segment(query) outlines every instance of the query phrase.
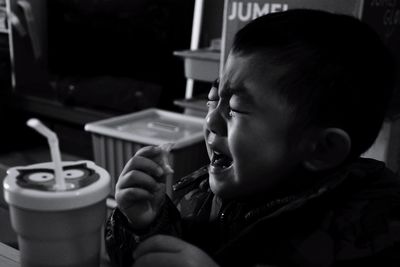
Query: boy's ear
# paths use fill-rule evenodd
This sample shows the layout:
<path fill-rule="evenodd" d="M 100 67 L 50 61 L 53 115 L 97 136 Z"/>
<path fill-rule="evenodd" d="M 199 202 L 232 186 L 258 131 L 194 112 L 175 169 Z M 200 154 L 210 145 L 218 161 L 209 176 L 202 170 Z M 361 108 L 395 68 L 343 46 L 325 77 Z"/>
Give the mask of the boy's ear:
<path fill-rule="evenodd" d="M 339 128 L 326 128 L 321 131 L 318 135 L 317 140 L 310 144 L 310 148 L 308 157 L 304 162 L 304 166 L 311 171 L 321 171 L 329 169 L 337 166 L 344 162 L 350 152 L 351 148 L 351 140 L 349 135 L 343 130 Z"/>

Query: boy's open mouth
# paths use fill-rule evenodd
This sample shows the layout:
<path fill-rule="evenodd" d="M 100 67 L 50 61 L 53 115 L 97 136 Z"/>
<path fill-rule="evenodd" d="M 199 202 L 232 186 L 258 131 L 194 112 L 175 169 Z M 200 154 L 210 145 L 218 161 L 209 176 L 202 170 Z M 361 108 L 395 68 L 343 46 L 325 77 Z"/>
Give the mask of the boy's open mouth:
<path fill-rule="evenodd" d="M 214 167 L 225 169 L 231 166 L 233 162 L 233 159 L 225 155 L 220 153 L 221 152 L 214 151 L 212 155 L 211 161 L 211 165 Z"/>

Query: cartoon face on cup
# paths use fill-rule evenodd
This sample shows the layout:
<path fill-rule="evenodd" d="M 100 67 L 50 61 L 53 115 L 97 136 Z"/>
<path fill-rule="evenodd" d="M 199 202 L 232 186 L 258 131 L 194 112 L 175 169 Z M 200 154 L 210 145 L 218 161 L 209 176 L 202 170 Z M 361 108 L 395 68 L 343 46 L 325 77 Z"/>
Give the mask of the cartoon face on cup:
<path fill-rule="evenodd" d="M 22 168 L 18 169 L 19 175 L 16 177 L 17 183 L 21 188 L 27 188 L 45 191 L 57 191 L 56 184 L 55 174 L 54 169 L 50 168 L 45 168 L 31 169 Z M 84 163 L 80 163 L 78 164 L 69 165 L 63 167 L 63 175 L 65 182 L 67 186 L 66 190 L 73 190 L 82 188 L 91 184 L 95 182 L 99 179 L 99 174 L 92 169 L 88 168 L 88 166 Z"/>

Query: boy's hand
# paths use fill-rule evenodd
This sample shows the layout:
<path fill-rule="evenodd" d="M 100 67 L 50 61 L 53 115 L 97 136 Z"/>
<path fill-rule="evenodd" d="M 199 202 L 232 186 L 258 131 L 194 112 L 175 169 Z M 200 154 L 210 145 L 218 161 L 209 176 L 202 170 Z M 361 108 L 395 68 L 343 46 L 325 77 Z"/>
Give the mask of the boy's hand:
<path fill-rule="evenodd" d="M 204 252 L 198 248 L 186 242 L 171 236 L 161 235 L 157 235 L 144 240 L 134 252 L 133 256 L 135 261 L 134 267 L 154 266 L 167 267 L 169 266 L 174 267 L 201 267 L 205 266 L 210 267 L 218 267 L 218 265 Z"/>
<path fill-rule="evenodd" d="M 168 173 L 165 167 L 164 152 L 160 147 L 149 146 L 141 149 L 131 158 L 124 168 L 120 176 L 116 185 L 116 191 L 115 196 L 117 204 L 120 209 L 129 220 L 134 228 L 139 229 L 143 229 L 149 226 L 154 220 L 159 212 L 162 205 L 165 199 L 165 177 Z"/>

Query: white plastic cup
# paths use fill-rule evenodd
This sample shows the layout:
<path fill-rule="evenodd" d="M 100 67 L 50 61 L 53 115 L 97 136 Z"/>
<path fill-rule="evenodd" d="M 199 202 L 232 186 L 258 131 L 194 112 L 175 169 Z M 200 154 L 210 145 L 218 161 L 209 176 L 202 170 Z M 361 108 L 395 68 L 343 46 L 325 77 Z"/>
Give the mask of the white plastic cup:
<path fill-rule="evenodd" d="M 98 267 L 100 263 L 101 230 L 106 218 L 106 199 L 110 191 L 110 177 L 107 171 L 90 161 L 79 161 L 77 162 L 63 162 L 65 178 L 69 189 L 62 191 L 55 191 L 54 187 L 48 186 L 51 190 L 45 190 L 46 186 L 55 182 L 50 172 L 54 171 L 52 162 L 44 163 L 21 167 L 10 168 L 7 172 L 7 176 L 4 180 L 4 193 L 5 199 L 10 206 L 11 225 L 17 234 L 22 267 L 44 267 L 48 266 L 57 267 Z M 89 179 L 92 183 L 76 186 L 85 179 Z M 76 169 L 70 166 L 81 166 Z M 29 185 L 23 184 L 28 180 Z"/>

